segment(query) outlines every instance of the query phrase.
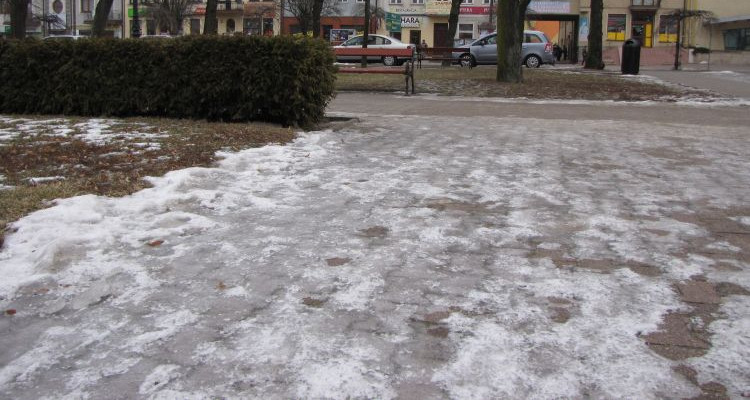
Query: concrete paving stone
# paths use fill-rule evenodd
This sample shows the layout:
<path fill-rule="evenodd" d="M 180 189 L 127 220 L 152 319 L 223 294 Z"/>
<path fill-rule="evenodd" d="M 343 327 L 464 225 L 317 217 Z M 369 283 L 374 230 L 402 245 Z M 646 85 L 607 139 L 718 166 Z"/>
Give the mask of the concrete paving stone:
<path fill-rule="evenodd" d="M 677 284 L 677 287 L 683 301 L 690 303 L 717 304 L 721 303 L 721 299 L 716 291 L 713 284 L 708 282 L 691 280 L 686 282 Z"/>

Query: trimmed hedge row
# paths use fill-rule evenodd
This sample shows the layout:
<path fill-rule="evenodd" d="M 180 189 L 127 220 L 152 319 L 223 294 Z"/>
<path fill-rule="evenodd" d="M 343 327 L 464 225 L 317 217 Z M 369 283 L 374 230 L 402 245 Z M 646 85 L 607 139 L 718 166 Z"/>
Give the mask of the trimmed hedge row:
<path fill-rule="evenodd" d="M 74 41 L 0 41 L 0 113 L 27 113 L 93 116 L 152 116 L 230 121 L 265 121 L 290 125 L 307 126 L 319 120 L 333 95 L 335 77 L 334 56 L 328 44 L 321 40 L 286 37 L 210 37 L 199 36 L 174 39 L 146 40 L 91 39 Z"/>

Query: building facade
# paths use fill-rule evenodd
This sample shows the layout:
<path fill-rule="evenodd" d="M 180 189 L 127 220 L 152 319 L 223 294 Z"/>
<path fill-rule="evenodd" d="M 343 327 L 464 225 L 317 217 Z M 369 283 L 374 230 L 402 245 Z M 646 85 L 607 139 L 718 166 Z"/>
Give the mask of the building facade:
<path fill-rule="evenodd" d="M 710 57 L 719 62 L 750 64 L 750 1 L 682 0 L 606 0 L 602 20 L 605 64 L 618 64 L 622 47 L 627 39 L 636 38 L 642 45 L 642 64 L 670 64 L 674 61 L 678 38 L 683 46 L 682 62 L 701 62 Z M 371 4 L 376 10 L 370 31 L 388 35 L 409 43 L 425 43 L 430 46 L 444 46 L 447 42 L 450 0 L 372 0 Z M 590 0 L 532 0 L 527 13 L 527 28 L 543 31 L 555 43 L 565 50 L 565 61 L 577 62 L 587 47 L 590 18 Z M 283 0 L 220 0 L 217 10 L 218 34 L 273 35 L 300 33 L 298 21 L 289 11 L 282 12 Z M 90 35 L 97 0 L 30 0 L 26 35 L 40 37 L 57 34 Z M 465 43 L 494 30 L 498 22 L 495 13 L 495 0 L 462 0 L 455 43 Z M 364 27 L 364 0 L 334 0 L 334 7 L 320 19 L 322 36 L 328 40 L 332 30 L 350 30 L 361 32 Z M 112 37 L 130 38 L 133 15 L 133 0 L 115 0 L 109 16 L 107 30 Z M 183 22 L 181 34 L 200 34 L 204 28 L 205 0 L 197 0 L 189 5 L 188 15 Z M 147 11 L 148 3 L 139 2 L 140 27 L 143 35 L 156 35 L 163 33 Z M 9 9 L 6 2 L 0 10 L 0 35 L 10 33 Z M 710 15 L 693 16 L 682 19 L 680 15 L 702 14 L 697 11 L 708 11 Z"/>

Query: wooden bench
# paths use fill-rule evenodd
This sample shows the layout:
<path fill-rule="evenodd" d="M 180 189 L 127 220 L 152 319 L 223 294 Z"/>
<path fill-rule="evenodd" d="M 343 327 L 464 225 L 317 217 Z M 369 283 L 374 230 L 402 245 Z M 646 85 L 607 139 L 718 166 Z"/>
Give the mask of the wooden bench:
<path fill-rule="evenodd" d="M 436 47 L 430 48 L 423 48 L 418 51 L 417 60 L 417 64 L 418 68 L 421 68 L 421 60 L 436 61 L 443 61 L 447 60 L 452 62 L 460 62 L 460 59 L 452 57 L 454 53 L 466 53 L 468 52 L 467 48 Z"/>
<path fill-rule="evenodd" d="M 411 94 L 415 94 L 414 71 L 413 61 L 414 53 L 413 48 L 401 49 L 373 48 L 348 47 L 346 48 L 334 48 L 334 51 L 337 56 L 367 56 L 369 57 L 376 56 L 381 58 L 386 57 L 393 57 L 397 59 L 402 59 L 407 58 L 403 68 L 386 66 L 361 68 L 362 67 L 339 67 L 338 73 L 369 74 L 401 74 L 405 75 L 405 93 L 409 96 L 409 87 L 411 83 Z"/>

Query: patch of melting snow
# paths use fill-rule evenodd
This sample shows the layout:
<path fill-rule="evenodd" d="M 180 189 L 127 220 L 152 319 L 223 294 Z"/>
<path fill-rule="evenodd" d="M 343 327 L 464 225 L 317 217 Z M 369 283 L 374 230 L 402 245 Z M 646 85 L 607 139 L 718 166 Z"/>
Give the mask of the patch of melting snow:
<path fill-rule="evenodd" d="M 700 226 L 673 220 L 682 200 L 695 204 L 720 197 L 728 204 L 744 204 L 750 185 L 733 185 L 735 192 L 726 192 L 718 175 L 739 183 L 748 181 L 744 152 L 728 153 L 724 150 L 746 145 L 731 128 L 682 126 L 676 139 L 675 126 L 636 122 L 535 120 L 499 118 L 363 117 L 362 132 L 305 132 L 291 144 L 226 153 L 216 168 L 188 168 L 150 179 L 154 187 L 117 199 L 89 195 L 64 200 L 17 221 L 0 256 L 0 310 L 27 304 L 26 319 L 50 309 L 58 322 L 77 325 L 34 332 L 32 323 L 14 328 L 30 338 L 0 373 L 0 394 L 11 398 L 31 387 L 48 394 L 102 397 L 115 379 L 145 397 L 161 398 L 212 395 L 232 397 L 391 398 L 428 391 L 459 399 L 515 397 L 560 398 L 679 398 L 697 395 L 696 389 L 671 370 L 675 364 L 651 352 L 638 336 L 655 330 L 666 312 L 683 308 L 671 283 L 710 270 L 714 259 L 690 254 L 692 242 L 710 235 Z M 732 358 L 724 353 L 745 345 L 746 298 L 726 304 L 727 325 L 714 325 L 716 354 L 694 365 L 704 380 L 716 379 L 735 393 L 750 367 L 747 355 Z M 656 157 L 642 157 L 653 146 L 673 149 L 694 145 L 707 162 L 687 171 Z M 87 373 L 72 376 L 63 366 L 72 361 L 79 370 L 98 367 L 102 353 L 117 359 L 139 359 L 103 380 Z M 560 265 L 555 253 L 593 258 L 612 268 L 602 271 Z M 663 276 L 640 276 L 617 262 L 634 259 L 653 262 Z M 31 296 L 26 292 L 46 281 L 54 282 L 48 295 Z M 321 260 L 336 257 L 356 260 L 334 267 Z M 589 154 L 615 169 L 594 169 Z M 665 231 L 662 236 L 643 236 L 645 229 Z M 528 254 L 541 249 L 552 255 L 535 258 Z M 436 126 L 415 134 L 414 126 Z M 68 391 L 53 382 L 71 382 Z M 685 173 L 695 185 L 685 187 Z M 528 123 L 536 129 L 517 129 Z"/>

